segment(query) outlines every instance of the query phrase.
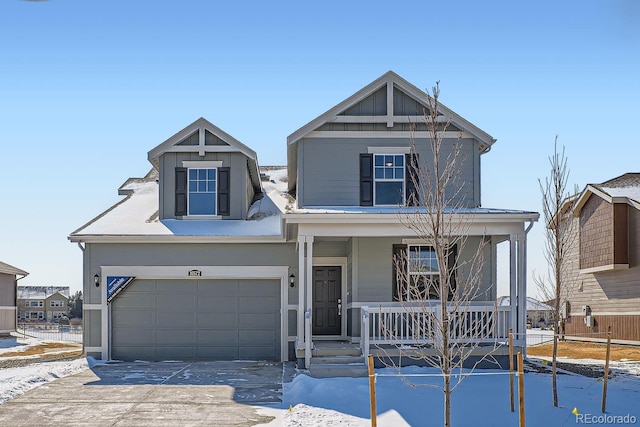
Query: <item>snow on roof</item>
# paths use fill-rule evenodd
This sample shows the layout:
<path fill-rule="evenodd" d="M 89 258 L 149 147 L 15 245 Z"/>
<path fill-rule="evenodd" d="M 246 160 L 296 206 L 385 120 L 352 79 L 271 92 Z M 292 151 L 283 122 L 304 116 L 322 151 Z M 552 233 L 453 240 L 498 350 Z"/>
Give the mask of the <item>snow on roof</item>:
<path fill-rule="evenodd" d="M 327 214 L 361 214 L 365 213 L 370 214 L 388 214 L 409 213 L 417 211 L 415 207 L 398 207 L 392 206 L 388 207 L 380 206 L 367 207 L 363 206 L 325 206 L 317 207 L 312 206 L 293 210 L 294 213 Z M 463 215 L 474 214 L 513 214 L 538 215 L 534 212 L 517 210 L 486 208 L 468 208 L 462 209 L 449 210 L 445 213 L 461 214 Z M 426 212 L 426 209 L 418 208 L 419 212 Z"/>
<path fill-rule="evenodd" d="M 15 275 L 27 276 L 29 273 L 5 263 L 1 262 L 0 263 L 0 273 Z"/>
<path fill-rule="evenodd" d="M 640 173 L 627 173 L 619 177 L 610 180 L 598 185 L 593 185 L 613 197 L 624 197 L 640 203 Z"/>
<path fill-rule="evenodd" d="M 67 286 L 18 286 L 17 299 L 45 299 L 57 293 L 58 293 L 68 298 L 70 297 L 70 288 Z"/>
<path fill-rule="evenodd" d="M 281 211 L 273 202 L 267 194 L 251 206 L 249 212 L 249 220 L 199 220 L 195 221 L 170 219 L 158 220 L 159 188 L 155 174 L 150 173 L 145 178 L 128 180 L 119 190 L 121 194 L 127 194 L 127 197 L 81 228 L 70 234 L 74 236 L 239 236 L 282 236 L 280 215 Z"/>

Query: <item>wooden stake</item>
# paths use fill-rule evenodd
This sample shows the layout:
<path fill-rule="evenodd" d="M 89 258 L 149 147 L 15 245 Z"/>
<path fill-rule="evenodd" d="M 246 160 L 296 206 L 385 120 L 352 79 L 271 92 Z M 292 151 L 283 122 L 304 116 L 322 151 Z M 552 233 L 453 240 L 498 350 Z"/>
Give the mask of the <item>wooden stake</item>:
<path fill-rule="evenodd" d="M 509 369 L 510 375 L 509 373 L 510 396 L 510 411 L 514 413 L 514 379 L 513 346 L 513 337 L 512 328 L 509 328 L 509 339 L 508 343 L 509 349 Z"/>
<path fill-rule="evenodd" d="M 525 405 L 524 392 L 524 380 L 523 361 L 523 357 L 522 352 L 518 352 L 517 356 L 518 358 L 518 384 L 519 406 L 519 427 L 525 427 L 525 410 L 524 403 Z"/>
<path fill-rule="evenodd" d="M 375 377 L 373 356 L 369 354 L 368 359 L 369 387 L 370 391 L 370 405 L 371 423 L 371 427 L 377 427 L 377 422 L 376 398 L 375 383 Z"/>
<path fill-rule="evenodd" d="M 606 401 L 607 387 L 609 372 L 610 349 L 611 343 L 611 326 L 609 326 L 607 333 L 607 341 L 606 354 L 604 375 L 603 386 L 602 399 L 601 412 L 604 413 L 606 409 Z"/>

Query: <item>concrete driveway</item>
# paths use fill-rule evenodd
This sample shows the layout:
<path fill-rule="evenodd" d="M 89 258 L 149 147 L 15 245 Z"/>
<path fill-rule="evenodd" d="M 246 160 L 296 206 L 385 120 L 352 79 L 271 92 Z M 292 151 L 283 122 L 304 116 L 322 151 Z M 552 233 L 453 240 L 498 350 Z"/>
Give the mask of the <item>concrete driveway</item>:
<path fill-rule="evenodd" d="M 293 363 L 281 363 L 238 361 L 224 362 L 123 362 L 97 366 L 72 376 L 59 379 L 36 388 L 0 406 L 0 418 L 2 425 L 21 426 L 45 425 L 66 426 L 86 425 L 97 426 L 251 426 L 270 422 L 272 417 L 260 415 L 254 406 L 281 403 L 282 383 L 291 381 L 295 372 Z"/>

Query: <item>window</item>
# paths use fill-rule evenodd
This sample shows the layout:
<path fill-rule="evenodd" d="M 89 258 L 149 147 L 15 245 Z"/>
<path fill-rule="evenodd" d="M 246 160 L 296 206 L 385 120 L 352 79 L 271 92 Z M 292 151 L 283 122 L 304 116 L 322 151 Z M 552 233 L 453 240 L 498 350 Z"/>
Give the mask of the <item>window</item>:
<path fill-rule="evenodd" d="M 64 301 L 59 301 L 51 300 L 50 302 L 50 306 L 53 307 L 63 307 L 64 305 Z"/>
<path fill-rule="evenodd" d="M 188 215 L 216 215 L 217 211 L 216 203 L 217 185 L 217 169 L 213 168 L 203 169 L 205 168 L 192 168 L 188 170 Z"/>
<path fill-rule="evenodd" d="M 405 182 L 404 178 L 405 174 L 404 155 L 380 154 L 374 155 L 374 205 L 393 205 L 395 206 L 404 204 L 404 186 Z"/>
<path fill-rule="evenodd" d="M 388 206 L 419 205 L 419 198 L 416 190 L 419 177 L 418 154 L 409 152 L 410 148 L 369 147 L 369 153 L 360 153 L 360 187 L 359 192 L 360 206 Z M 381 150 L 385 152 L 377 152 L 373 150 Z"/>
<path fill-rule="evenodd" d="M 30 301 L 29 306 L 32 307 L 42 307 L 43 305 L 43 301 Z"/>
<path fill-rule="evenodd" d="M 438 299 L 438 292 L 440 281 L 440 269 L 437 260 L 435 249 L 430 246 L 409 246 L 407 267 L 408 271 L 409 285 L 407 288 L 405 296 L 407 300 L 416 299 Z"/>
<path fill-rule="evenodd" d="M 428 245 L 393 245 L 393 271 L 394 301 L 422 300 L 427 299 L 440 300 L 440 289 L 441 267 L 438 262 L 435 249 Z M 447 299 L 451 300 L 456 289 L 456 274 L 457 244 L 447 248 L 447 260 L 448 268 L 451 274 L 450 290 Z"/>
<path fill-rule="evenodd" d="M 230 205 L 230 167 L 222 167 L 223 161 L 183 161 L 183 167 L 175 167 L 175 213 L 176 217 L 194 216 L 192 217 L 230 216 L 231 212 Z"/>

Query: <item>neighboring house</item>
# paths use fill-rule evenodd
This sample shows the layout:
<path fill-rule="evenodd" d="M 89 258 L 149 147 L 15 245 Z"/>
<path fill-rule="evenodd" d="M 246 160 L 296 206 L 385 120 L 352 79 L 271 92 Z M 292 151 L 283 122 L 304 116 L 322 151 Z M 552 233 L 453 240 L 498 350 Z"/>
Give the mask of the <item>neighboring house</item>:
<path fill-rule="evenodd" d="M 579 236 L 571 254 L 571 269 L 565 276 L 573 288 L 568 299 L 568 307 L 563 308 L 568 315 L 565 321 L 565 334 L 584 339 L 605 339 L 607 330 L 611 326 L 612 340 L 640 344 L 640 173 L 628 173 L 602 183 L 587 185 L 577 198 L 572 198 L 569 203 L 573 203 L 573 228 Z"/>
<path fill-rule="evenodd" d="M 29 274 L 22 270 L 0 261 L 0 335 L 4 335 L 16 330 L 17 310 L 17 281 L 27 276 Z"/>
<path fill-rule="evenodd" d="M 526 304 L 526 311 L 527 323 L 533 327 L 547 327 L 553 320 L 553 307 L 547 303 L 541 302 L 531 297 L 527 297 Z M 510 296 L 502 296 L 497 299 L 497 305 L 504 307 L 510 306 Z"/>
<path fill-rule="evenodd" d="M 417 208 L 403 208 L 411 134 L 409 124 L 421 122 L 428 95 L 390 71 L 287 137 L 288 164 L 286 170 L 260 170 L 255 152 L 202 117 L 148 152 L 152 168 L 145 178 L 127 180 L 118 191 L 125 199 L 69 235 L 72 242 L 79 242 L 84 254 L 84 343 L 87 354 L 104 359 L 143 360 L 186 359 L 238 359 L 303 360 L 307 367 L 326 341 L 345 342 L 364 355 L 383 342 L 375 316 L 395 316 L 403 310 L 394 281 L 393 252 L 423 255 L 431 250 L 429 242 L 421 241 L 400 221 L 400 216 Z M 491 332 L 480 341 L 506 340 L 509 326 L 519 333 L 515 346 L 524 347 L 525 314 L 516 307 L 526 305 L 526 233 L 538 218 L 538 213 L 481 207 L 480 159 L 496 140 L 441 104 L 439 113 L 451 121 L 451 137 L 462 134 L 461 146 L 466 159 L 461 175 L 466 182 L 459 200 L 473 220 L 468 241 L 476 245 L 484 238 L 487 243 L 482 285 L 487 299 L 473 302 L 472 311 L 491 325 Z M 511 304 L 495 312 L 497 244 L 508 241 Z M 428 159 L 427 134 L 421 127 L 415 134 L 420 159 Z M 394 174 L 388 179 L 378 178 L 384 167 Z M 473 248 L 459 255 L 461 260 L 468 258 Z"/>
<path fill-rule="evenodd" d="M 18 303 L 18 320 L 21 322 L 55 322 L 64 316 L 68 317 L 69 313 L 69 307 L 68 303 L 70 295 L 70 288 L 67 286 L 19 286 L 17 299 Z"/>

